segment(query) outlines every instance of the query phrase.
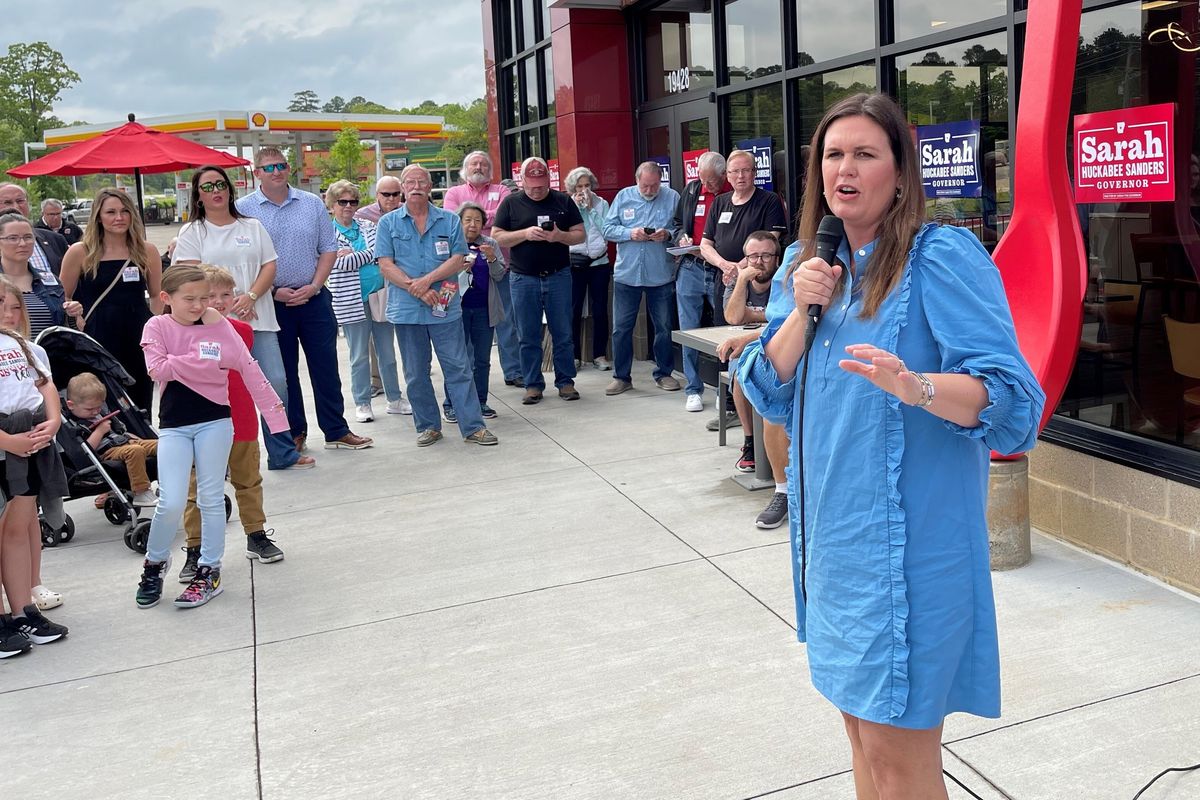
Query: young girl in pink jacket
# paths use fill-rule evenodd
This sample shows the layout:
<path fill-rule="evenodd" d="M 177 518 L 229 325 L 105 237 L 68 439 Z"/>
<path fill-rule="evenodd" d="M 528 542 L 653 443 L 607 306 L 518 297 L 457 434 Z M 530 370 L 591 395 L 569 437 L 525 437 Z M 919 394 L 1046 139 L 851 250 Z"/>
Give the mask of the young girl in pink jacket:
<path fill-rule="evenodd" d="M 233 433 L 228 391 L 228 370 L 238 371 L 272 433 L 289 429 L 283 405 L 241 339 L 228 322 L 208 305 L 210 288 L 201 265 L 179 265 L 168 270 L 163 276 L 161 300 L 170 306 L 170 313 L 152 318 L 144 328 L 141 344 L 149 373 L 159 388 L 159 437 L 158 456 L 159 500 L 151 525 L 146 558 L 136 597 L 138 607 L 149 608 L 160 602 L 172 542 L 185 509 L 191 470 L 194 462 L 197 482 L 197 505 L 201 514 L 201 551 L 195 576 L 174 604 L 183 608 L 199 606 L 221 593 L 220 570 L 225 541 L 224 479 Z"/>

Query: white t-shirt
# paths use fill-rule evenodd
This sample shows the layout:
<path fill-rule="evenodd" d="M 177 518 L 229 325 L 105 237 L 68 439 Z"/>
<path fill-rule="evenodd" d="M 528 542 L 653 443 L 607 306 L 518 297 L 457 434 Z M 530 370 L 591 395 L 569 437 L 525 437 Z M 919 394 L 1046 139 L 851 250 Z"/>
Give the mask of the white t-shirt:
<path fill-rule="evenodd" d="M 249 291 L 257 279 L 263 264 L 275 260 L 277 256 L 269 235 L 258 220 L 242 216 L 229 225 L 218 226 L 207 220 L 187 223 L 179 233 L 171 264 L 183 261 L 197 261 L 226 269 L 233 275 L 239 294 Z M 273 298 L 269 291 L 258 298 L 255 304 L 256 319 L 249 323 L 254 330 L 278 331 Z"/>
<path fill-rule="evenodd" d="M 44 403 L 44 399 L 36 384 L 37 374 L 29 365 L 19 343 L 10 336 L 0 334 L 0 413 L 11 414 L 19 410 L 35 410 Z M 44 349 L 32 343 L 28 343 L 29 349 L 43 374 L 50 376 L 47 354 Z"/>

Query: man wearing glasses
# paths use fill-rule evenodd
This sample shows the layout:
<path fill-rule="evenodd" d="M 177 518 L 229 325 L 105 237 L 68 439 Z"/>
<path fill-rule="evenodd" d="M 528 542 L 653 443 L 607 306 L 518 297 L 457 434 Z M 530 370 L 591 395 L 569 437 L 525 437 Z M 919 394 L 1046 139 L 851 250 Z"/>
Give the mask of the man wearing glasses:
<path fill-rule="evenodd" d="M 57 282 L 56 278 L 59 274 L 62 260 L 68 246 L 66 239 L 58 233 L 39 227 L 34 227 L 35 246 L 30 258 L 30 264 L 43 280 L 52 285 Z M 0 187 L 0 214 L 12 212 L 18 213 L 26 219 L 30 219 L 30 208 L 27 194 L 24 188 L 14 183 L 2 183 Z M 50 276 L 50 280 L 46 281 L 46 276 Z"/>
<path fill-rule="evenodd" d="M 332 295 L 325 286 L 339 247 L 328 211 L 318 197 L 288 185 L 289 164 L 279 148 L 265 147 L 256 152 L 254 174 L 261 188 L 236 201 L 238 212 L 259 220 L 270 236 L 277 253 L 274 299 L 279 332 L 278 339 L 287 381 L 286 405 L 292 435 L 298 450 L 304 451 L 307 437 L 307 424 L 298 372 L 299 349 L 303 346 L 314 394 L 318 423 L 325 436 L 325 449 L 361 449 L 372 446 L 373 440 L 351 433 L 345 418 L 337 358 L 337 324 L 332 307 Z"/>
<path fill-rule="evenodd" d="M 504 199 L 496 213 L 492 235 L 501 246 L 511 249 L 511 290 L 520 348 L 520 359 L 526 390 L 522 403 L 530 406 L 542 400 L 546 382 L 542 372 L 543 346 L 542 320 L 544 316 L 552 338 L 555 385 L 562 400 L 577 400 L 580 396 L 574 385 L 576 373 L 572 332 L 572 305 L 573 291 L 570 265 L 569 246 L 585 240 L 583 219 L 575 202 L 564 193 L 550 189 L 547 163 L 539 157 L 529 157 L 521 164 L 522 191 Z"/>
<path fill-rule="evenodd" d="M 707 263 L 720 269 L 726 286 L 732 285 L 737 276 L 739 265 L 743 258 L 743 246 L 750 234 L 755 231 L 763 230 L 773 233 L 781 242 L 789 229 L 783 203 L 777 195 L 757 188 L 754 182 L 755 164 L 752 154 L 742 150 L 733 150 L 726 159 L 727 169 L 726 174 L 733 191 L 717 197 L 707 218 L 700 246 L 700 254 Z"/>
<path fill-rule="evenodd" d="M 353 216 L 357 219 L 363 219 L 377 224 L 381 217 L 399 207 L 403 200 L 403 193 L 399 179 L 393 176 L 383 176 L 377 182 L 375 188 L 375 203 L 359 208 Z"/>

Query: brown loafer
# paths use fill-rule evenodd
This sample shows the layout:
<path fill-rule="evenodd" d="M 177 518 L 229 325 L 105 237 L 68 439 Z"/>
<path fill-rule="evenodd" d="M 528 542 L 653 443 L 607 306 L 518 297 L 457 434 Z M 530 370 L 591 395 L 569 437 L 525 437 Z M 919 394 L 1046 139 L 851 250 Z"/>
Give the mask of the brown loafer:
<path fill-rule="evenodd" d="M 325 442 L 325 449 L 346 449 L 357 450 L 367 448 L 373 446 L 373 441 L 371 438 L 359 436 L 351 432 L 340 438 L 332 441 Z"/>
<path fill-rule="evenodd" d="M 580 399 L 580 395 L 573 384 L 567 384 L 561 387 L 560 387 L 558 391 L 560 398 L 566 401 L 571 401 Z"/>
<path fill-rule="evenodd" d="M 605 391 L 606 396 L 614 396 L 626 392 L 632 388 L 632 384 L 631 382 L 618 379 L 614 379 L 608 386 Z"/>
<path fill-rule="evenodd" d="M 536 389 L 527 389 L 521 403 L 527 405 L 534 405 L 540 402 L 543 397 L 543 391 Z"/>

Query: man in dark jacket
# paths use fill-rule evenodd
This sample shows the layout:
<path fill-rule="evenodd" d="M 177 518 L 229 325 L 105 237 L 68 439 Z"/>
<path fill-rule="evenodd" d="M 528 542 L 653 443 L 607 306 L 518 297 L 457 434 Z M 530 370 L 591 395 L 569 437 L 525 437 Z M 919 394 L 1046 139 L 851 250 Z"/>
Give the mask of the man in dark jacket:
<path fill-rule="evenodd" d="M 34 223 L 34 227 L 56 232 L 64 238 L 68 246 L 77 242 L 82 238 L 82 229 L 72 222 L 64 220 L 64 206 L 62 202 L 53 198 L 48 198 L 41 203 L 41 217 Z"/>

